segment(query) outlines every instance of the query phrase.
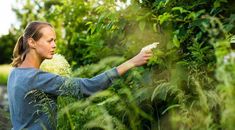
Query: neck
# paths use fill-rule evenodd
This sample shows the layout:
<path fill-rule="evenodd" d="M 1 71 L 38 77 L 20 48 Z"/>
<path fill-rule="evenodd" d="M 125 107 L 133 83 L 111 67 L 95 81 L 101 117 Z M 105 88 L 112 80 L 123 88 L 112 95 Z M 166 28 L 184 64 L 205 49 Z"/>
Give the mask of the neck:
<path fill-rule="evenodd" d="M 37 53 L 32 52 L 34 51 L 29 51 L 26 55 L 25 59 L 19 67 L 22 68 L 35 68 L 39 69 L 40 66 L 43 60 L 43 59 L 38 56 Z"/>

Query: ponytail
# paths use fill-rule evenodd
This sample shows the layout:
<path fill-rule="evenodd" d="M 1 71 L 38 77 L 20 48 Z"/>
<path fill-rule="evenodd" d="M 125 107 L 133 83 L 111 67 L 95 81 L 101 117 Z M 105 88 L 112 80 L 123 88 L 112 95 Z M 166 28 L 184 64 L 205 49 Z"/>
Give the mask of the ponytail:
<path fill-rule="evenodd" d="M 28 51 L 27 42 L 24 41 L 24 37 L 22 36 L 21 35 L 18 39 L 18 40 L 14 48 L 13 53 L 13 57 L 12 61 L 13 60 L 11 64 L 13 67 L 17 67 L 24 61 L 26 54 Z"/>

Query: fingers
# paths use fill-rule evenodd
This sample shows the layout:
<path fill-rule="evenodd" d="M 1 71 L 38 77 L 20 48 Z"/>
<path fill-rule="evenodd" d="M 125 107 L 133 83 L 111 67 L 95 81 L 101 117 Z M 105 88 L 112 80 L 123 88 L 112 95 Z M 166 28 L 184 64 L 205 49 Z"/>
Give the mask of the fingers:
<path fill-rule="evenodd" d="M 139 51 L 139 54 L 134 57 L 133 60 L 136 64 L 138 66 L 142 65 L 147 63 L 149 59 L 153 56 L 153 53 L 151 49 L 147 50 L 143 50 L 145 51 L 142 50 L 140 53 Z"/>
<path fill-rule="evenodd" d="M 147 62 L 153 55 L 154 54 L 146 54 L 143 56 L 143 60 Z"/>
<path fill-rule="evenodd" d="M 143 51 L 143 52 L 147 54 L 152 53 L 152 50 L 147 50 Z"/>
<path fill-rule="evenodd" d="M 145 58 L 148 59 L 153 56 L 153 52 L 151 51 L 144 51 L 142 54 L 142 56 L 145 60 Z"/>
<path fill-rule="evenodd" d="M 150 57 L 154 55 L 151 53 L 149 54 L 145 54 L 144 57 Z"/>
<path fill-rule="evenodd" d="M 151 58 L 144 58 L 144 63 L 146 60 L 146 62 Z"/>
<path fill-rule="evenodd" d="M 145 59 L 149 59 L 153 56 L 145 56 L 147 57 L 142 57 Z"/>
<path fill-rule="evenodd" d="M 145 51 L 141 51 L 141 52 L 146 54 L 153 53 L 152 50 L 143 50 Z"/>

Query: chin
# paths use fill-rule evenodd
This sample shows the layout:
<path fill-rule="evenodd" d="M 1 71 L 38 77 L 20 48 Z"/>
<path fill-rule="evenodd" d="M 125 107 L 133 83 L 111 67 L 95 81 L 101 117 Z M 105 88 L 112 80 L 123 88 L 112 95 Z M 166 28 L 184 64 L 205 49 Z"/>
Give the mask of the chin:
<path fill-rule="evenodd" d="M 52 59 L 53 57 L 53 55 L 52 55 L 47 59 Z"/>
<path fill-rule="evenodd" d="M 52 59 L 53 57 L 53 55 L 52 55 L 45 57 L 45 59 Z"/>

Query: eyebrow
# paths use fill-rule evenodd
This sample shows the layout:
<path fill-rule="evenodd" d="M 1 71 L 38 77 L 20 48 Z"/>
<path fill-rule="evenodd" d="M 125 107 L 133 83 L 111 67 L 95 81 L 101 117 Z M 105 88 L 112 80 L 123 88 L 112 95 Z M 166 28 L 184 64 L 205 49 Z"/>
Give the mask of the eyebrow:
<path fill-rule="evenodd" d="M 50 38 L 48 41 L 56 40 L 56 38 Z"/>

